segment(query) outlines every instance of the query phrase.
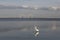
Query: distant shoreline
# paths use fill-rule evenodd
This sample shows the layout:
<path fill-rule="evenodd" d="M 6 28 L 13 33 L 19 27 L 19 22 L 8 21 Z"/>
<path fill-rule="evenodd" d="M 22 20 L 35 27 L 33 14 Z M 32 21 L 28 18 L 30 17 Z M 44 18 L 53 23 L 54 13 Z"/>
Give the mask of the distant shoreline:
<path fill-rule="evenodd" d="M 60 18 L 0 18 L 0 21 L 60 21 Z"/>

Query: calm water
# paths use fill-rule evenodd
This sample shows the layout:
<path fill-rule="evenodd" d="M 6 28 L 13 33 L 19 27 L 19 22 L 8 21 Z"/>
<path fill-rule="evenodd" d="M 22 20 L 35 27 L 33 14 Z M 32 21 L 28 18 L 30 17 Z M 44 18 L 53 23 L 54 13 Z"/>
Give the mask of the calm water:
<path fill-rule="evenodd" d="M 0 40 L 60 40 L 60 21 L 56 21 L 56 30 L 52 30 L 51 27 L 52 29 L 52 24 L 54 24 L 53 21 L 0 21 Z M 38 37 L 35 37 L 34 34 L 34 27 L 33 26 L 35 25 L 39 25 L 39 27 L 40 33 Z"/>

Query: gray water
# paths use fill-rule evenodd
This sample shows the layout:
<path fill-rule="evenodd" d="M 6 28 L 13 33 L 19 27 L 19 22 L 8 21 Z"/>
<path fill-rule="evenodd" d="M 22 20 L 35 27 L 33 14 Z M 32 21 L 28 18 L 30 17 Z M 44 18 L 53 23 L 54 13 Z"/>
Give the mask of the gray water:
<path fill-rule="evenodd" d="M 52 25 L 53 21 L 0 21 L 0 40 L 60 40 L 60 21 L 56 21 L 56 28 L 57 26 L 56 30 L 51 30 Z M 34 34 L 34 27 L 33 26 L 35 25 L 39 25 L 39 27 L 40 33 L 38 37 L 35 37 Z"/>

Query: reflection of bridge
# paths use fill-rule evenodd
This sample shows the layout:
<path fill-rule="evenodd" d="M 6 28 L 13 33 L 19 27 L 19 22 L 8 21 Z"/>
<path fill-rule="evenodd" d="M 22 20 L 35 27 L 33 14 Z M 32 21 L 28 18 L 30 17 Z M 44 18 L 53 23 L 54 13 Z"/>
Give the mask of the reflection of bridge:
<path fill-rule="evenodd" d="M 0 21 L 60 21 L 60 18 L 0 18 Z"/>

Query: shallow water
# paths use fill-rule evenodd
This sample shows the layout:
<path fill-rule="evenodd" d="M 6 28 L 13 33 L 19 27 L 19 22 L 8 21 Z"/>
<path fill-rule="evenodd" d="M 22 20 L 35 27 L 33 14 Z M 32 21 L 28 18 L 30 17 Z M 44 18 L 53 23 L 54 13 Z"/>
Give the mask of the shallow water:
<path fill-rule="evenodd" d="M 57 21 L 56 24 L 57 27 L 56 30 L 51 30 L 52 24 L 53 21 L 0 21 L 0 40 L 60 40 L 60 26 L 59 28 L 60 24 L 60 21 Z M 35 25 L 39 25 L 39 27 L 40 33 L 38 37 L 35 37 L 34 34 L 34 27 L 33 26 Z"/>

